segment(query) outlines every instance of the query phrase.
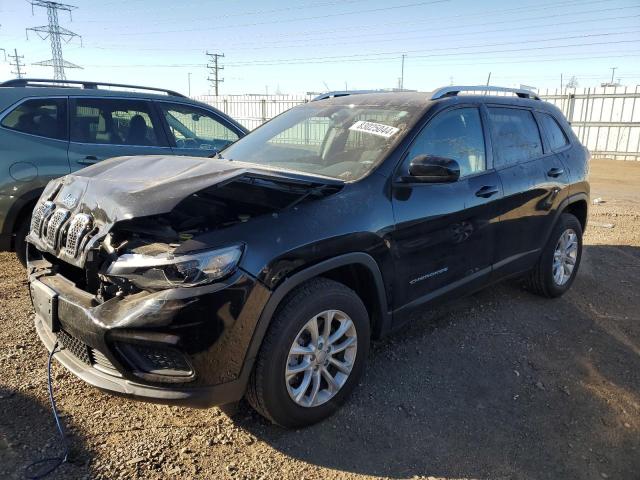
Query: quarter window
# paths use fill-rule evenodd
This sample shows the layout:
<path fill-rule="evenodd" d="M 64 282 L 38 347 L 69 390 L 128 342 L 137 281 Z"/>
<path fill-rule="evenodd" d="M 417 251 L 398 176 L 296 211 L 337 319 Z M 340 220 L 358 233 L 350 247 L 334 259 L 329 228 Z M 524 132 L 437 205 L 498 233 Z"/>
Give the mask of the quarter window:
<path fill-rule="evenodd" d="M 66 99 L 34 99 L 23 102 L 7 115 L 2 121 L 2 126 L 13 130 L 34 135 L 62 140 L 67 140 Z"/>
<path fill-rule="evenodd" d="M 409 159 L 422 154 L 431 155 L 453 159 L 459 163 L 461 176 L 468 175 L 485 169 L 485 145 L 480 115 L 477 108 L 459 108 L 444 112 L 435 117 L 421 132 L 410 150 Z"/>
<path fill-rule="evenodd" d="M 75 142 L 120 145 L 145 146 L 160 146 L 160 131 L 153 119 L 149 102 L 138 100 L 100 99 L 89 99 L 77 98 L 71 120 L 71 140 Z"/>
<path fill-rule="evenodd" d="M 496 157 L 494 163 L 496 168 L 512 165 L 542 156 L 543 152 L 539 130 L 532 113 L 528 110 L 498 107 L 488 108 L 495 139 L 495 151 Z"/>
<path fill-rule="evenodd" d="M 208 150 L 221 150 L 239 138 L 236 133 L 224 125 L 210 113 L 202 109 L 194 108 L 187 105 L 168 104 L 164 102 L 158 102 L 161 108 L 175 142 L 177 148 Z"/>
<path fill-rule="evenodd" d="M 554 151 L 561 149 L 569 143 L 567 138 L 564 132 L 556 120 L 549 114 L 540 113 L 539 116 L 541 122 L 546 133 L 550 144 L 550 148 Z"/>

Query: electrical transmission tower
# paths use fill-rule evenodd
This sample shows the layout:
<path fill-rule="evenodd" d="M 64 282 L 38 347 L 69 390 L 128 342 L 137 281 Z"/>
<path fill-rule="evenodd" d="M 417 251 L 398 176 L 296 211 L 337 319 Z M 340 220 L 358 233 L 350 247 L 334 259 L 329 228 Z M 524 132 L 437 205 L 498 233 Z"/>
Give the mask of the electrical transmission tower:
<path fill-rule="evenodd" d="M 15 67 L 15 70 L 12 70 L 11 73 L 16 75 L 18 79 L 22 79 L 26 73 L 22 68 L 25 65 L 20 61 L 25 57 L 22 55 L 18 55 L 17 49 L 14 49 L 14 55 L 8 55 L 9 58 L 13 60 L 10 64 L 11 66 Z"/>
<path fill-rule="evenodd" d="M 225 80 L 219 77 L 219 72 L 225 68 L 220 66 L 218 62 L 219 58 L 224 58 L 224 54 L 210 53 L 207 50 L 206 55 L 209 56 L 210 62 L 206 65 L 210 70 L 211 75 L 207 78 L 211 83 L 214 88 L 215 94 L 217 97 L 219 93 L 219 83 L 221 83 Z"/>
<path fill-rule="evenodd" d="M 66 80 L 65 68 L 83 68 L 79 66 L 64 60 L 62 52 L 62 39 L 67 43 L 75 37 L 82 39 L 79 35 L 60 26 L 58 20 L 58 10 L 67 11 L 71 18 L 71 11 L 78 7 L 45 0 L 27 0 L 31 3 L 33 12 L 34 7 L 42 7 L 47 9 L 48 25 L 44 26 L 34 27 L 27 29 L 27 39 L 29 31 L 35 32 L 42 40 L 50 39 L 52 54 L 52 59 L 35 63 L 32 65 L 47 66 L 54 66 L 54 80 Z"/>

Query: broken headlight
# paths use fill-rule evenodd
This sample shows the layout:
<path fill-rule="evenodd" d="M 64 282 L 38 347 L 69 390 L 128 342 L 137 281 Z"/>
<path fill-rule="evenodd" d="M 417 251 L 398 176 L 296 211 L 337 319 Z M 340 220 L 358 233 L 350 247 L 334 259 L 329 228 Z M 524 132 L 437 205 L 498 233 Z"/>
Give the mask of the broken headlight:
<path fill-rule="evenodd" d="M 114 277 L 125 278 L 142 290 L 159 290 L 178 287 L 191 287 L 209 283 L 227 276 L 234 271 L 242 254 L 243 246 L 237 245 L 231 247 L 185 255 L 174 255 L 169 253 L 158 255 L 130 254 L 123 254 L 109 266 L 105 273 L 106 277 Z"/>

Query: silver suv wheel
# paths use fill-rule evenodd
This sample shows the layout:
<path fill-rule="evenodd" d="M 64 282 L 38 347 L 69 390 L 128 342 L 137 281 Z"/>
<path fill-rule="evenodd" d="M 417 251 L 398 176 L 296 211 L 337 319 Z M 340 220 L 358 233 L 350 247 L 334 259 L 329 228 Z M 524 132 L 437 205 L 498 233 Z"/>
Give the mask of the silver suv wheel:
<path fill-rule="evenodd" d="M 325 403 L 335 396 L 346 382 L 354 366 L 357 350 L 357 333 L 354 323 L 346 313 L 338 310 L 326 310 L 311 318 L 298 333 L 289 351 L 285 373 L 285 380 L 288 392 L 292 400 L 297 404 L 304 407 L 315 407 Z"/>
<path fill-rule="evenodd" d="M 564 285 L 571 277 L 576 263 L 578 251 L 578 238 L 576 232 L 570 228 L 564 231 L 557 242 L 553 257 L 553 263 L 552 272 L 555 283 L 559 286 Z"/>

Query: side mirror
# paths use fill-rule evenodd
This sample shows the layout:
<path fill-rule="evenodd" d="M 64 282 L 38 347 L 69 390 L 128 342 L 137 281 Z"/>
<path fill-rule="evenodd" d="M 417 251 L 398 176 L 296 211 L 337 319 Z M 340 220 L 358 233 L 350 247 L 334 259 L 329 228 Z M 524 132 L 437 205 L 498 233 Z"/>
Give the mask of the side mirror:
<path fill-rule="evenodd" d="M 454 182 L 458 180 L 460 176 L 460 167 L 457 161 L 452 159 L 430 155 L 418 155 L 411 160 L 409 167 L 409 176 L 407 180 L 412 181 L 429 183 Z"/>

